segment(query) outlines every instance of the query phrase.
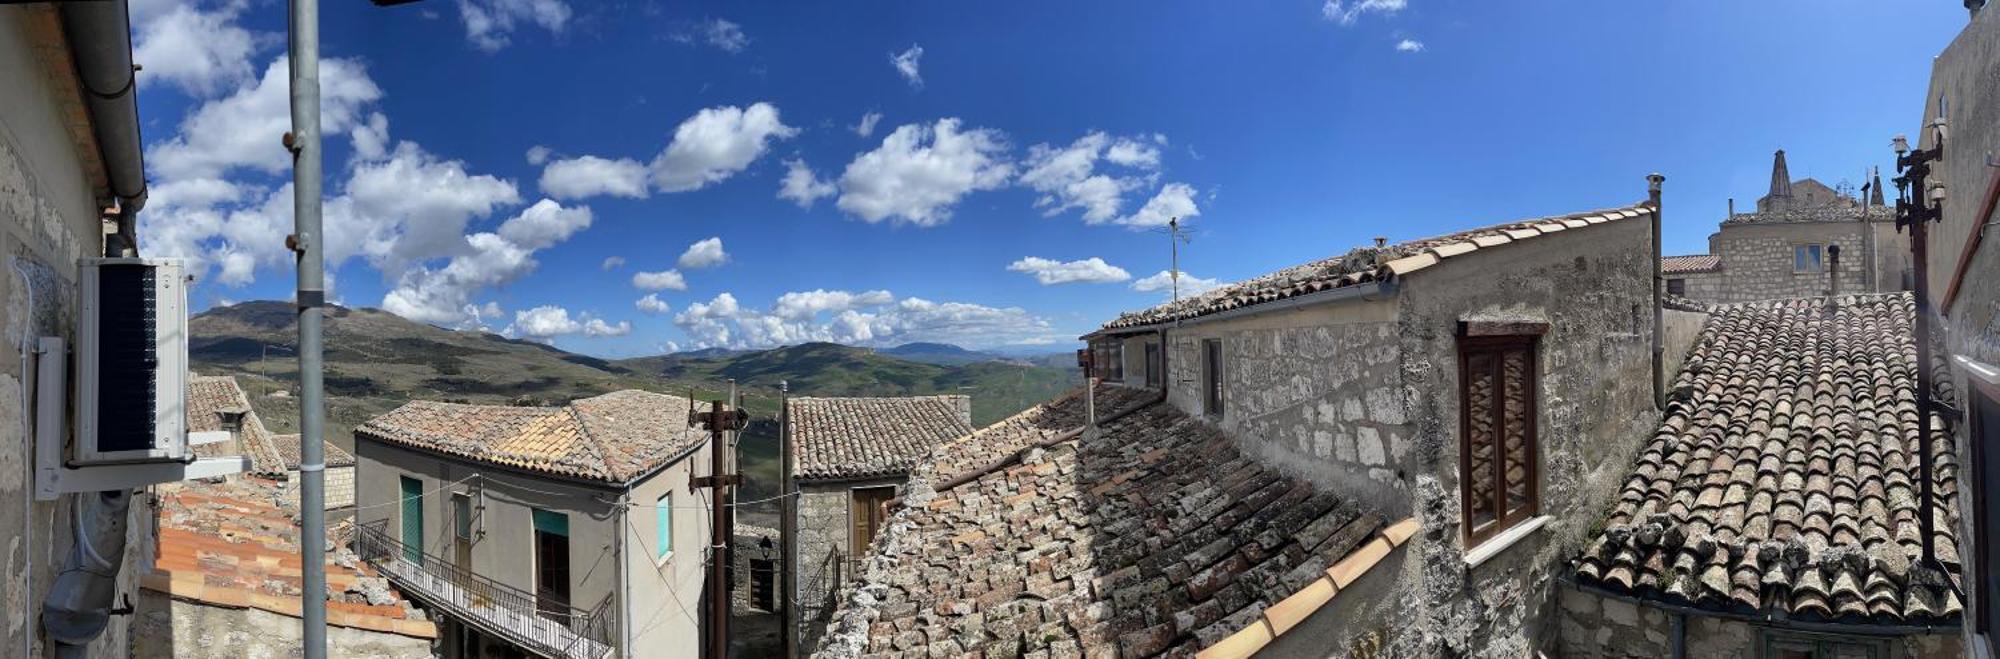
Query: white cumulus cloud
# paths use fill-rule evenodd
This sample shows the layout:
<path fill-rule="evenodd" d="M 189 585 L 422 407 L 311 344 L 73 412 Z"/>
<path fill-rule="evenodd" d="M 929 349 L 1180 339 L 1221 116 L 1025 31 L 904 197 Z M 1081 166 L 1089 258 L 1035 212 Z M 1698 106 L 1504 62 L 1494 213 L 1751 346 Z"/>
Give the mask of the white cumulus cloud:
<path fill-rule="evenodd" d="M 261 47 L 260 38 L 232 22 L 247 3 L 233 0 L 211 11 L 202 11 L 195 3 L 177 4 L 163 14 L 152 15 L 136 25 L 134 62 L 144 67 L 136 79 L 142 88 L 158 83 L 171 83 L 194 95 L 207 95 L 250 79 L 254 74 L 251 56 Z"/>
<path fill-rule="evenodd" d="M 623 158 L 614 160 L 586 155 L 577 158 L 549 161 L 540 177 L 539 186 L 543 192 L 559 199 L 575 199 L 603 195 L 631 198 L 643 198 L 647 196 L 647 166 L 635 160 Z"/>
<path fill-rule="evenodd" d="M 1181 272 L 1178 281 L 1180 296 L 1187 297 L 1199 295 L 1227 284 L 1216 279 L 1196 277 L 1186 272 Z M 1161 292 L 1171 296 L 1175 284 L 1170 271 L 1163 270 L 1154 275 L 1136 280 L 1131 284 L 1133 290 L 1146 293 Z"/>
<path fill-rule="evenodd" d="M 1106 283 L 1124 281 L 1131 278 L 1126 270 L 1109 264 L 1099 257 L 1064 262 L 1045 258 L 1029 256 L 1018 260 L 1007 266 L 1009 271 L 1030 274 L 1042 285 L 1050 285 L 1068 283 Z"/>
<path fill-rule="evenodd" d="M 1393 14 L 1406 8 L 1406 0 L 1326 0 L 1321 9 L 1322 17 L 1327 20 L 1337 22 L 1343 25 L 1351 25 L 1364 14 Z"/>
<path fill-rule="evenodd" d="M 723 19 L 718 18 L 710 21 L 704 26 L 704 35 L 707 42 L 711 45 L 728 52 L 735 53 L 742 51 L 749 45 L 750 39 L 743 31 L 740 25 Z"/>
<path fill-rule="evenodd" d="M 809 209 L 819 199 L 837 194 L 838 190 L 834 183 L 820 179 L 802 159 L 793 159 L 785 161 L 787 172 L 783 179 L 777 196 L 782 199 L 792 200 L 802 208 Z"/>
<path fill-rule="evenodd" d="M 852 129 L 856 134 L 862 137 L 868 137 L 872 135 L 878 123 L 883 117 L 882 113 L 870 111 L 864 114 L 859 121 Z"/>
<path fill-rule="evenodd" d="M 610 271 L 622 267 L 627 263 L 625 257 L 613 255 L 605 258 L 600 265 L 600 269 L 604 271 Z"/>
<path fill-rule="evenodd" d="M 692 243 L 679 257 L 676 264 L 679 268 L 692 270 L 717 266 L 727 263 L 730 257 L 725 251 L 721 239 L 717 236 Z"/>
<path fill-rule="evenodd" d="M 541 145 L 537 145 L 529 147 L 525 154 L 526 161 L 531 165 L 539 166 L 547 162 L 552 154 L 552 150 L 548 147 Z"/>
<path fill-rule="evenodd" d="M 847 167 L 839 182 L 841 193 L 836 205 L 870 223 L 891 219 L 924 227 L 935 226 L 948 221 L 953 206 L 970 191 L 999 188 L 1011 178 L 1014 168 L 1005 158 L 1006 145 L 999 131 L 980 128 L 962 130 L 957 118 L 944 118 L 929 126 L 913 124 L 901 126 L 887 136 L 879 147 L 856 157 Z"/>
<path fill-rule="evenodd" d="M 1416 40 L 1406 38 L 1399 41 L 1395 47 L 1396 51 L 1409 53 L 1422 52 L 1425 48 L 1423 43 Z"/>
<path fill-rule="evenodd" d="M 900 53 L 892 53 L 889 57 L 892 65 L 898 73 L 913 87 L 921 89 L 924 83 L 921 75 L 920 62 L 925 50 L 919 45 L 913 44 L 910 48 Z"/>
<path fill-rule="evenodd" d="M 687 287 L 683 276 L 679 271 L 669 269 L 664 271 L 636 273 L 632 278 L 633 285 L 642 290 L 654 291 L 665 290 L 686 290 Z"/>
<path fill-rule="evenodd" d="M 1194 200 L 1195 192 L 1191 186 L 1183 183 L 1169 183 L 1161 187 L 1158 193 L 1135 213 L 1118 219 L 1117 223 L 1137 228 L 1146 228 L 1166 226 L 1170 220 L 1178 218 L 1184 221 L 1200 214 Z"/>
<path fill-rule="evenodd" d="M 650 293 L 635 301 L 635 307 L 643 312 L 651 314 L 663 314 L 670 310 L 670 305 L 658 297 L 657 293 Z"/>
<path fill-rule="evenodd" d="M 759 102 L 747 108 L 724 106 L 703 109 L 676 127 L 672 143 L 650 163 L 653 182 L 660 189 L 667 192 L 692 191 L 726 179 L 743 170 L 767 151 L 771 140 L 791 138 L 799 131 L 780 122 L 778 109 L 769 103 Z"/>
<path fill-rule="evenodd" d="M 912 297 L 900 299 L 886 291 L 860 292 L 818 290 L 782 295 L 772 309 L 764 311 L 743 307 L 731 293 L 721 293 L 709 302 L 692 303 L 673 319 L 698 348 L 751 349 L 818 341 L 870 346 L 893 345 L 916 341 L 937 341 L 977 347 L 1052 342 L 1060 338 L 1045 320 L 1017 307 L 1000 308 L 962 302 L 938 302 Z"/>
<path fill-rule="evenodd" d="M 584 322 L 582 331 L 586 336 L 595 337 L 616 337 L 628 335 L 633 330 L 630 321 L 619 321 L 614 324 L 608 323 L 600 318 L 591 317 Z"/>
<path fill-rule="evenodd" d="M 289 173 L 292 159 L 281 145 L 281 136 L 290 130 L 288 63 L 282 55 L 274 60 L 255 83 L 244 85 L 225 97 L 205 103 L 183 118 L 174 137 L 147 145 L 147 164 L 156 178 L 171 179 L 217 177 L 242 168 L 273 174 Z M 333 135 L 350 130 L 361 117 L 361 108 L 379 99 L 383 94 L 357 61 L 337 58 L 321 60 L 321 118 L 324 134 Z"/>
<path fill-rule="evenodd" d="M 1018 182 L 1040 193 L 1035 203 L 1049 217 L 1071 209 L 1081 209 L 1086 222 L 1096 224 L 1115 219 L 1120 211 L 1125 193 L 1149 185 L 1156 176 L 1160 155 L 1156 145 L 1130 138 L 1114 139 L 1102 132 L 1090 132 L 1067 146 L 1059 147 L 1043 144 L 1031 146 Z M 1095 170 L 1100 159 L 1129 168 L 1123 175 L 1106 174 Z"/>
<path fill-rule="evenodd" d="M 460 15 L 465 25 L 467 37 L 475 47 L 487 52 L 495 52 L 508 45 L 512 34 L 519 25 L 537 25 L 555 34 L 561 34 L 574 12 L 564 0 L 458 0 Z"/>

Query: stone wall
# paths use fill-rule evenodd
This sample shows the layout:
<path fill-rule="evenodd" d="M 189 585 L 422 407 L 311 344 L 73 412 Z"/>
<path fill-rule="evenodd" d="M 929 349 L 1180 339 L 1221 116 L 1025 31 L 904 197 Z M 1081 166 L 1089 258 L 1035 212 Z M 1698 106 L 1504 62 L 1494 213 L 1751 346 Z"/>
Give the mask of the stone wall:
<path fill-rule="evenodd" d="M 1714 241 L 1723 265 L 1723 291 L 1718 298 L 1695 298 L 1726 302 L 1737 302 L 1827 295 L 1831 276 L 1829 272 L 1794 272 L 1795 262 L 1794 246 L 1800 244 L 1838 244 L 1842 249 L 1840 290 L 1848 293 L 1873 291 L 1875 284 L 1868 248 L 1872 243 L 1869 226 L 1859 222 L 1793 222 L 1766 224 L 1725 225 Z"/>
<path fill-rule="evenodd" d="M 768 545 L 770 582 L 774 599 L 782 585 L 781 550 L 778 530 L 737 523 L 733 532 L 734 554 L 731 568 L 733 572 L 732 597 L 732 608 L 736 615 L 773 612 L 773 608 L 764 606 L 754 600 L 754 584 L 760 574 L 754 569 L 757 561 L 764 560 Z"/>
<path fill-rule="evenodd" d="M 102 254 L 102 227 L 93 179 L 98 166 L 53 3 L 0 6 L 0 77 L 7 91 L 0 93 L 0 306 L 0 475 L 0 657 L 44 657 L 49 651 L 41 631 L 41 605 L 74 541 L 70 519 L 75 495 L 52 501 L 35 501 L 31 477 L 32 415 L 23 403 L 33 384 L 29 363 L 23 362 L 23 343 L 44 336 L 63 336 L 74 346 L 78 258 Z M 134 496 L 124 555 L 112 557 L 118 564 L 117 594 L 135 593 L 139 566 L 152 564 L 150 518 Z M 129 645 L 130 616 L 112 616 L 109 629 L 89 647 L 89 656 L 122 656 Z"/>
<path fill-rule="evenodd" d="M 1561 611 L 1559 656 L 1577 659 L 1644 659 L 1673 656 L 1673 613 L 1643 604 L 1605 596 L 1566 585 L 1560 588 Z M 1957 634 L 1950 633 L 1893 637 L 1842 636 L 1804 633 L 1721 617 L 1688 615 L 1684 624 L 1686 657 L 1769 657 L 1763 646 L 1775 636 L 1779 639 L 1815 639 L 1870 645 L 1886 652 L 1878 655 L 1903 659 L 1944 659 L 1960 656 L 1962 645 Z"/>
<path fill-rule="evenodd" d="M 1177 406 L 1191 413 L 1201 413 L 1205 395 L 1201 378 L 1200 340 L 1221 339 L 1225 406 L 1220 423 L 1244 451 L 1266 464 L 1362 502 L 1392 518 L 1408 513 L 1408 495 L 1401 477 L 1410 434 L 1397 361 L 1397 329 L 1394 302 L 1350 302 L 1184 326 L 1178 333 L 1173 364 Z"/>
<path fill-rule="evenodd" d="M 798 562 L 796 584 L 802 629 L 800 647 L 814 647 L 819 626 L 810 624 L 810 619 L 826 601 L 829 591 L 839 585 L 833 574 L 826 574 L 826 560 L 830 551 L 839 551 L 843 562 L 854 560 L 855 552 L 851 545 L 851 490 L 855 488 L 893 486 L 901 492 L 905 479 L 890 478 L 870 480 L 826 482 L 799 482 L 801 492 L 798 509 L 796 553 Z M 843 563 L 839 576 L 843 580 L 851 575 Z"/>
<path fill-rule="evenodd" d="M 1941 221 L 1929 228 L 1930 287 L 1938 310 L 1946 314 L 1940 325 L 1945 352 L 1938 357 L 1954 361 L 1952 384 L 1961 397 L 1959 410 L 1979 409 L 1976 395 L 2000 402 L 2000 382 L 1982 382 L 1976 371 L 2000 371 L 2000 229 L 1985 227 L 1984 239 L 1966 263 L 1958 296 L 1946 306 L 1943 298 L 1955 275 L 1968 238 L 1979 225 L 2000 220 L 1976 212 L 1996 170 L 1985 165 L 1990 145 L 2000 144 L 2000 85 L 1991 84 L 2000 74 L 2000 6 L 1992 4 L 1978 14 L 1935 61 L 1924 114 L 1908 125 L 1910 137 L 1924 149 L 1936 146 L 1930 131 L 1921 127 L 1940 113 L 1940 103 L 1948 104 L 1950 115 L 1950 141 L 1931 181 L 1944 183 L 1947 196 Z M 1993 497 L 2000 483 L 1984 482 L 1975 474 L 1970 487 L 1958 487 L 1961 514 L 1958 535 L 1960 556 L 1977 556 L 1974 505 L 1977 496 Z M 1954 444 L 1959 465 L 1975 465 L 1969 448 L 1976 445 L 1968 424 L 1952 424 L 1957 433 Z M 1967 614 L 1976 614 L 1994 603 L 1979 601 L 1977 589 L 1967 588 Z M 1974 572 L 1963 575 L 1967 584 L 1981 579 L 1978 570 L 2000 568 L 1968 562 Z M 2000 420 L 1985 418 L 1990 425 Z"/>
<path fill-rule="evenodd" d="M 217 607 L 177 600 L 163 594 L 146 591 L 138 598 L 130 656 L 140 659 L 257 659 L 295 656 L 302 643 L 300 619 L 251 608 Z M 431 640 L 331 625 L 327 626 L 326 637 L 329 656 L 358 659 L 426 659 L 433 656 Z"/>
<path fill-rule="evenodd" d="M 1554 637 L 1553 581 L 1588 539 L 1588 532 L 1625 478 L 1638 447 L 1657 424 L 1651 385 L 1651 279 L 1654 255 L 1648 220 L 1638 219 L 1571 230 L 1496 249 L 1464 254 L 1403 279 L 1399 335 L 1408 416 L 1415 425 L 1410 457 L 1413 506 L 1424 531 L 1411 540 L 1394 640 L 1395 656 L 1525 656 L 1548 647 Z M 1457 326 L 1468 319 L 1544 321 L 1549 327 L 1538 343 L 1539 501 L 1546 524 L 1476 567 L 1466 562 L 1458 478 L 1460 449 Z"/>
<path fill-rule="evenodd" d="M 1685 284 L 1683 297 L 1706 302 L 1726 302 L 1726 275 L 1720 270 L 1714 271 L 1662 275 L 1665 280 L 1682 279 Z M 1668 290 L 1663 283 L 1663 292 Z"/>

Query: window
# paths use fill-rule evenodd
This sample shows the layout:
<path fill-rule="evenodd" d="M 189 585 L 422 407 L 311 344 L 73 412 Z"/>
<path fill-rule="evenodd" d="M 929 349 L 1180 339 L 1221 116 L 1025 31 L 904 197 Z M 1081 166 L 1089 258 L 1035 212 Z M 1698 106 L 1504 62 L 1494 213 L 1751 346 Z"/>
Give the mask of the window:
<path fill-rule="evenodd" d="M 422 559 L 423 543 L 423 511 L 422 500 L 423 488 L 421 480 L 403 475 L 400 479 L 401 522 L 400 527 L 404 556 L 407 560 L 420 563 Z"/>
<path fill-rule="evenodd" d="M 1221 341 L 1217 339 L 1207 339 L 1202 342 L 1203 364 L 1202 374 L 1205 393 L 1204 414 L 1220 418 L 1224 411 L 1224 391 L 1222 381 L 1222 358 Z"/>
<path fill-rule="evenodd" d="M 894 497 L 895 487 L 868 487 L 851 489 L 850 515 L 852 524 L 850 556 L 859 556 L 866 552 L 884 520 L 885 516 L 884 504 Z"/>
<path fill-rule="evenodd" d="M 1538 451 L 1536 429 L 1537 394 L 1535 336 L 1473 336 L 1460 339 L 1461 429 L 1461 488 L 1466 543 L 1468 547 L 1514 525 L 1533 518 L 1538 512 L 1537 472 Z"/>
<path fill-rule="evenodd" d="M 1669 294 L 1680 296 L 1686 295 L 1686 280 L 1682 278 L 1667 279 L 1666 285 L 1666 289 Z"/>
<path fill-rule="evenodd" d="M 656 535 L 654 543 L 656 559 L 663 559 L 672 553 L 672 532 L 673 508 L 672 493 L 670 492 L 656 499 L 655 509 L 656 515 Z"/>
<path fill-rule="evenodd" d="M 1794 246 L 1794 273 L 1815 273 L 1823 271 L 1823 252 L 1824 246 L 1819 244 L 1799 244 Z"/>
<path fill-rule="evenodd" d="M 1978 634 L 1984 637 L 1983 642 L 1991 644 L 2000 636 L 2000 598 L 2000 573 L 2000 566 L 1993 562 L 2000 544 L 2000 505 L 1994 505 L 1988 496 L 1973 497 L 1974 511 L 1976 566 L 1975 592 L 1973 605 L 1976 613 L 1973 623 Z M 1971 380 L 1974 385 L 1969 406 L 1970 416 L 1969 434 L 1978 492 L 1993 492 L 1987 488 L 2000 487 L 2000 456 L 1991 455 L 1992 448 L 2000 445 L 2000 387 L 1991 387 L 1975 375 Z"/>
<path fill-rule="evenodd" d="M 566 623 L 571 592 L 570 583 L 569 528 L 567 514 L 539 509 L 532 509 L 534 565 L 536 578 L 536 601 L 538 613 Z"/>
<path fill-rule="evenodd" d="M 474 536 L 473 505 L 469 494 L 460 492 L 452 494 L 453 518 L 453 544 L 455 565 L 464 569 L 471 569 L 470 553 L 472 541 Z"/>
<path fill-rule="evenodd" d="M 1145 343 L 1144 348 L 1145 385 L 1149 387 L 1158 387 L 1161 383 L 1160 346 L 1156 343 Z"/>
<path fill-rule="evenodd" d="M 1767 659 L 1888 659 L 1892 656 L 1889 642 L 1880 639 L 1769 630 L 1764 631 L 1764 651 L 1761 655 Z"/>
<path fill-rule="evenodd" d="M 1096 365 L 1095 372 L 1103 381 L 1112 382 L 1122 381 L 1122 341 L 1117 339 L 1105 339 L 1094 343 L 1092 347 L 1094 361 Z"/>

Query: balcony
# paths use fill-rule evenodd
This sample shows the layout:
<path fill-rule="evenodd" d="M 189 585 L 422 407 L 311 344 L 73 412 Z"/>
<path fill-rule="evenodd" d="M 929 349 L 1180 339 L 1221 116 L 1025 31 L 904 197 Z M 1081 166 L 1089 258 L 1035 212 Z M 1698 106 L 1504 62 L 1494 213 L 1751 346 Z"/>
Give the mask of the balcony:
<path fill-rule="evenodd" d="M 407 597 L 427 604 L 436 611 L 535 654 L 552 659 L 603 659 L 614 649 L 609 619 L 611 597 L 589 611 L 539 606 L 534 593 L 508 586 L 406 545 L 376 527 L 357 526 L 352 546 L 355 552 L 398 586 Z"/>

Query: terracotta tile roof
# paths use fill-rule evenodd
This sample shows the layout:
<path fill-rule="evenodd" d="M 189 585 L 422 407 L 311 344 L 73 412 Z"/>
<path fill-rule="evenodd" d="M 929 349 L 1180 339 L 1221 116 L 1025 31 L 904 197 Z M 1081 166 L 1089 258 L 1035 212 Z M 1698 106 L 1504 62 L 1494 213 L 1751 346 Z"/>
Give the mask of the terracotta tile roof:
<path fill-rule="evenodd" d="M 845 593 L 822 651 L 826 654 L 980 655 L 1135 656 L 1183 654 L 1218 642 L 1257 622 L 1267 608 L 1325 576 L 1327 569 L 1382 528 L 1382 519 L 1307 484 L 1265 468 L 1217 430 L 1164 404 L 1154 404 L 1103 425 L 1100 431 L 1027 453 L 1020 462 L 942 492 L 916 486 L 870 549 L 854 587 Z"/>
<path fill-rule="evenodd" d="M 1052 400 L 1035 406 L 966 435 L 947 441 L 931 452 L 935 482 L 944 482 L 1012 455 L 1030 446 L 1083 426 L 1086 422 L 1086 403 L 1082 387 L 1077 387 Z M 1150 400 L 1159 394 L 1156 390 L 1101 384 L 1096 387 L 1095 402 L 1098 415 L 1103 418 L 1129 407 Z"/>
<path fill-rule="evenodd" d="M 631 389 L 574 401 L 563 407 L 521 407 L 413 401 L 356 427 L 356 440 L 366 438 L 504 466 L 593 481 L 624 483 L 648 473 L 704 442 L 707 434 L 688 426 L 687 417 L 694 405 L 686 398 Z"/>
<path fill-rule="evenodd" d="M 1618 220 L 1650 216 L 1651 208 L 1643 203 L 1626 207 L 1506 223 L 1392 245 L 1382 248 L 1362 247 L 1334 257 L 1295 266 L 1141 311 L 1125 313 L 1102 327 L 1107 330 L 1147 325 L 1174 320 L 1182 320 L 1303 295 L 1403 276 L 1465 253 L 1498 247 L 1552 233 Z"/>
<path fill-rule="evenodd" d="M 157 556 L 151 571 L 141 576 L 142 587 L 180 599 L 219 606 L 255 608 L 299 618 L 302 587 L 296 501 L 288 501 L 283 483 L 249 476 L 215 482 L 186 481 L 155 486 L 159 499 Z M 435 625 L 419 616 L 404 597 L 363 562 L 342 559 L 345 549 L 336 549 L 335 559 L 327 564 L 328 622 L 339 626 L 435 639 Z"/>
<path fill-rule="evenodd" d="M 286 471 L 296 471 L 301 462 L 300 457 L 300 435 L 296 433 L 270 435 L 270 443 L 281 458 Z M 356 461 L 351 453 L 330 441 L 323 440 L 324 462 L 327 467 L 353 467 Z"/>
<path fill-rule="evenodd" d="M 1643 450 L 1602 532 L 1577 562 L 1576 577 L 1584 584 L 1702 608 L 1783 615 L 1796 619 L 1925 624 L 1958 619 L 1962 605 L 1932 570 L 1911 567 L 1920 551 L 1912 297 L 1906 294 L 1844 296 L 1830 313 L 1824 297 L 1716 306 L 1676 383 L 1663 424 Z M 1956 465 L 1948 431 L 1937 431 L 1937 544 L 1940 560 L 1949 571 L 1958 571 Z"/>
<path fill-rule="evenodd" d="M 913 397 L 788 398 L 786 414 L 797 454 L 796 475 L 802 479 L 864 478 L 905 474 L 937 444 L 971 433 L 968 396 L 917 396 Z"/>
<path fill-rule="evenodd" d="M 225 431 L 225 417 L 240 417 L 235 435 L 237 443 L 220 442 L 194 445 L 191 450 L 199 457 L 222 457 L 246 454 L 251 460 L 251 473 L 267 475 L 283 474 L 288 468 L 272 441 L 272 436 L 250 404 L 246 395 L 233 376 L 207 376 L 191 374 L 187 383 L 185 416 L 188 432 Z"/>
<path fill-rule="evenodd" d="M 1696 254 L 1694 255 L 1664 256 L 1661 260 L 1661 269 L 1663 274 L 1681 274 L 1717 271 L 1721 266 L 1719 255 L 1709 254 Z"/>

